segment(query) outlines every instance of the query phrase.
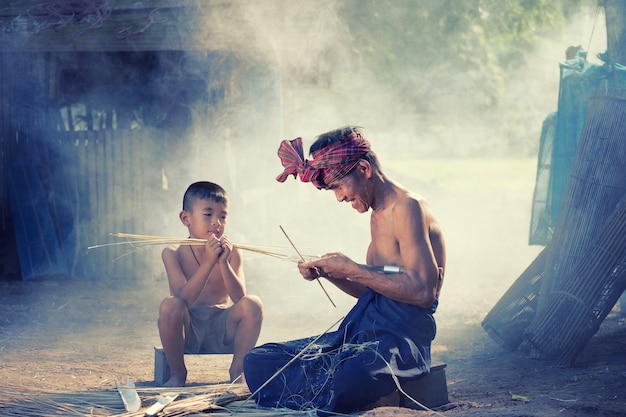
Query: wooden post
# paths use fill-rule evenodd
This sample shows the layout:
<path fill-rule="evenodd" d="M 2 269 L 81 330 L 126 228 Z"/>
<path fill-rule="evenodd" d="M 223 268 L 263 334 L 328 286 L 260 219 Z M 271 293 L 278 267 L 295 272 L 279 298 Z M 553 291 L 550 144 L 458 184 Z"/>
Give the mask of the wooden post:
<path fill-rule="evenodd" d="M 616 62 L 623 65 L 626 64 L 626 1 L 622 0 L 600 0 L 599 5 L 604 7 L 606 19 L 607 41 L 607 51 L 611 62 Z"/>

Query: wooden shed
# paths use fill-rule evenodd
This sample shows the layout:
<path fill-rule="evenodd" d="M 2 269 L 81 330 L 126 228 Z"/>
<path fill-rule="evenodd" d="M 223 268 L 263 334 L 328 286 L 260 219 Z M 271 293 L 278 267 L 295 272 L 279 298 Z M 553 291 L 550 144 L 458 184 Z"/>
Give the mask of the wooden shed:
<path fill-rule="evenodd" d="M 229 26 L 221 24 L 233 12 L 229 1 L 155 0 L 143 3 L 132 0 L 20 0 L 0 3 L 0 173 L 0 278 L 28 279 L 55 275 L 94 279 L 104 275 L 133 276 L 152 273 L 135 258 L 110 262 L 120 254 L 104 247 L 96 258 L 86 250 L 113 232 L 157 232 L 161 229 L 147 213 L 162 204 L 179 168 L 173 162 L 183 151 L 202 158 L 201 150 L 209 146 L 244 147 L 246 141 L 280 137 L 280 76 L 270 64 L 248 50 L 250 32 L 223 30 Z M 183 184 L 175 183 L 177 196 L 182 198 Z M 211 132 L 199 140 L 197 130 Z M 241 133 L 255 130 L 254 139 Z M 234 191 L 235 184 L 222 184 Z"/>

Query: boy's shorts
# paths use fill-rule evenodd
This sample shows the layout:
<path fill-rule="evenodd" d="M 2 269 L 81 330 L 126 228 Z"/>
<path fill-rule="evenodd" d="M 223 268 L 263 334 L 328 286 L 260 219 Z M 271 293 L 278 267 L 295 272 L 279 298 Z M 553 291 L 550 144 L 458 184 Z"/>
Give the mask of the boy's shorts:
<path fill-rule="evenodd" d="M 193 306 L 189 309 L 190 319 L 190 328 L 186 331 L 185 338 L 185 353 L 233 353 L 234 349 L 234 343 L 224 344 L 227 317 L 231 307 L 201 305 Z"/>

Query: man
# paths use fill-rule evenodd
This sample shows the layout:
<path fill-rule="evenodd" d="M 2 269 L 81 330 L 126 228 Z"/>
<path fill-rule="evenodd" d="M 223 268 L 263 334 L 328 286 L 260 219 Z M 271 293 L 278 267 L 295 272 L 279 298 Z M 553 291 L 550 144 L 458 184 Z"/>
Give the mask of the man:
<path fill-rule="evenodd" d="M 264 345 L 252 350 L 244 359 L 244 372 L 249 387 L 258 403 L 267 406 L 285 406 L 298 409 L 315 408 L 320 412 L 350 413 L 382 405 L 399 405 L 398 386 L 401 382 L 418 378 L 430 371 L 430 346 L 435 334 L 434 313 L 436 309 L 445 266 L 445 244 L 442 232 L 426 201 L 388 178 L 383 172 L 376 155 L 358 127 L 344 127 L 319 136 L 310 149 L 311 160 L 303 160 L 301 138 L 282 142 L 278 153 L 285 170 L 276 180 L 284 182 L 290 174 L 321 189 L 332 190 L 339 202 L 349 202 L 360 214 L 371 210 L 371 239 L 366 258 L 367 265 L 360 265 L 340 253 L 329 253 L 316 260 L 298 264 L 300 272 L 307 281 L 324 278 L 359 300 L 336 330 L 314 338 Z"/>

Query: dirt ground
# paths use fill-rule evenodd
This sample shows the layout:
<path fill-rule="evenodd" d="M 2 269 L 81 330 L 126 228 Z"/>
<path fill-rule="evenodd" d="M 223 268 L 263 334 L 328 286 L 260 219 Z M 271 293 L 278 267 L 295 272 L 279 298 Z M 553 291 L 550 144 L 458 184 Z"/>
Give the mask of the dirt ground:
<path fill-rule="evenodd" d="M 61 278 L 29 281 L 0 281 L 0 386 L 12 392 L 76 392 L 109 390 L 128 376 L 139 385 L 150 386 L 153 380 L 153 346 L 159 342 L 155 318 L 159 298 L 141 284 L 118 281 L 84 281 Z M 440 326 L 438 335 L 433 347 L 434 362 L 447 364 L 446 373 L 450 403 L 436 410 L 443 416 L 542 416 L 626 416 L 626 325 L 616 310 L 609 317 L 572 367 L 561 367 L 530 358 L 523 351 L 505 352 L 490 339 L 480 326 L 480 321 L 460 317 Z M 210 384 L 227 380 L 228 358 L 220 356 L 192 356 L 188 358 L 190 384 Z M 388 417 L 403 415 L 430 415 L 426 412 L 399 408 L 384 407 L 367 412 L 367 416 Z M 149 294 L 151 299 L 137 297 L 133 294 Z M 0 398 L 0 416 L 3 404 Z"/>

